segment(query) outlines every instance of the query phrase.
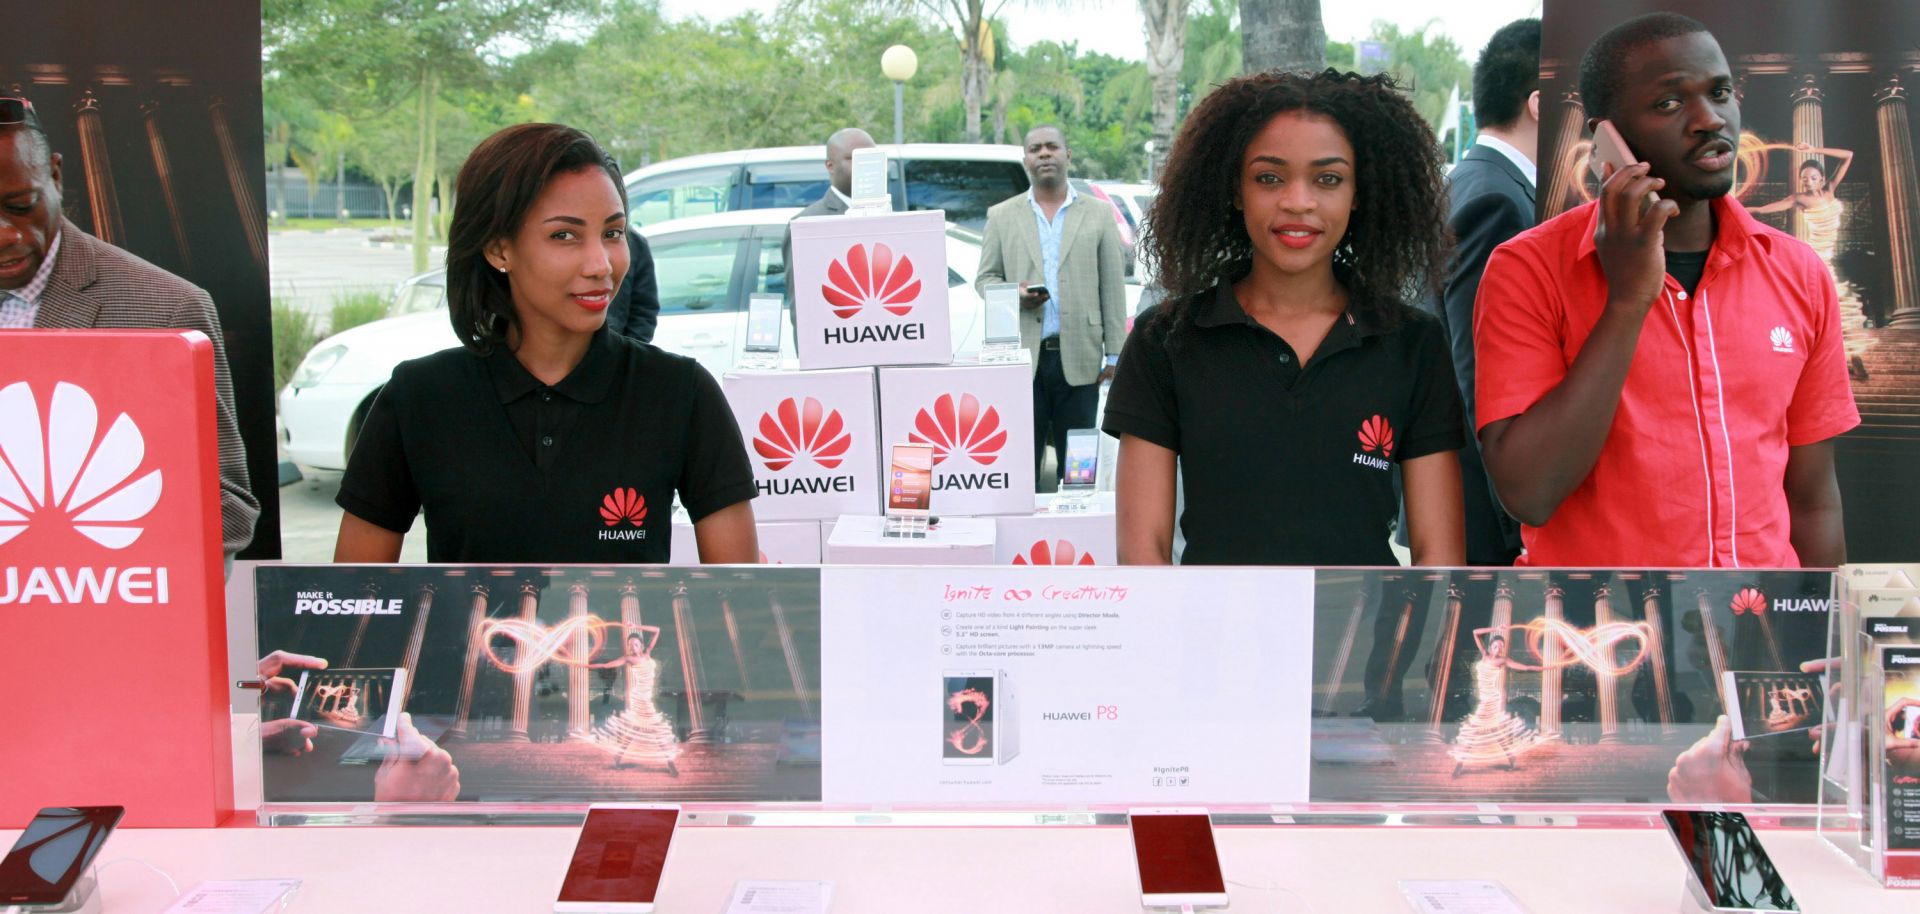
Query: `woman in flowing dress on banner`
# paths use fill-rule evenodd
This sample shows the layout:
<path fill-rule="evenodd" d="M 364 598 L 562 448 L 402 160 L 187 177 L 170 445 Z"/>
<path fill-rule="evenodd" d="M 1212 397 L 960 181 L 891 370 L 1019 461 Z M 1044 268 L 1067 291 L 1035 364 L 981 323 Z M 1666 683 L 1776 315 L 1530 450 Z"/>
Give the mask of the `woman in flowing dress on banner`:
<path fill-rule="evenodd" d="M 592 735 L 592 741 L 613 752 L 615 769 L 628 767 L 628 755 L 632 755 L 643 764 L 663 764 L 668 774 L 678 776 L 676 760 L 680 750 L 671 721 L 656 708 L 654 701 L 657 684 L 658 664 L 652 654 L 661 634 L 658 626 L 633 626 L 625 638 L 625 653 L 617 659 L 589 666 L 593 668 L 625 667 L 627 679 L 624 709 L 606 720 Z"/>
<path fill-rule="evenodd" d="M 1457 777 L 1470 765 L 1492 762 L 1504 758 L 1504 769 L 1511 771 L 1517 767 L 1517 757 L 1539 741 L 1538 733 L 1506 708 L 1506 672 L 1510 669 L 1538 672 L 1543 668 L 1513 661 L 1507 654 L 1507 640 L 1493 628 L 1481 628 L 1473 633 L 1483 655 L 1473 666 L 1477 704 L 1472 713 L 1462 721 L 1451 755 L 1457 762 L 1452 776 Z"/>

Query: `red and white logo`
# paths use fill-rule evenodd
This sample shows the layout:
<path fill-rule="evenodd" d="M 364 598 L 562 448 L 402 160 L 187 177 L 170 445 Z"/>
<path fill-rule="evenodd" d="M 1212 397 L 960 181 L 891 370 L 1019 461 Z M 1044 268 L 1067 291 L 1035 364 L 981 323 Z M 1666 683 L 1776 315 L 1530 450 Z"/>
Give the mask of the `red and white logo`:
<path fill-rule="evenodd" d="M 1769 339 L 1774 352 L 1790 354 L 1794 352 L 1793 343 L 1793 337 L 1790 331 L 1784 326 L 1777 326 L 1770 331 Z"/>
<path fill-rule="evenodd" d="M 787 398 L 761 417 L 752 445 L 770 471 L 779 472 L 806 455 L 825 470 L 840 467 L 853 441 L 839 411 L 826 409 L 816 398 L 806 397 L 802 402 Z"/>
<path fill-rule="evenodd" d="M 828 269 L 828 282 L 821 287 L 823 295 L 837 318 L 850 318 L 868 305 L 878 305 L 896 316 L 906 316 L 921 292 L 921 282 L 915 277 L 911 259 L 903 256 L 896 259 L 893 250 L 883 242 L 870 245 L 854 244 L 842 258 L 834 260 Z"/>
<path fill-rule="evenodd" d="M 154 508 L 162 495 L 162 474 L 158 468 L 134 478 L 145 458 L 144 438 L 130 416 L 121 412 L 97 439 L 99 414 L 94 400 L 86 390 L 72 383 L 57 382 L 44 417 L 30 386 L 24 380 L 0 389 L 0 544 L 16 538 L 44 518 L 57 518 L 91 541 L 110 549 L 122 549 L 134 543 L 144 530 L 138 522 Z"/>
<path fill-rule="evenodd" d="M 1736 593 L 1731 602 L 1730 607 L 1735 616 L 1750 613 L 1758 615 L 1766 611 L 1767 601 L 1765 594 L 1756 587 L 1749 586 L 1743 588 Z"/>
<path fill-rule="evenodd" d="M 1097 564 L 1091 554 L 1080 553 L 1072 542 L 1064 539 L 1059 540 L 1050 545 L 1045 539 L 1033 543 L 1026 554 L 1015 556 L 1011 564 L 1016 565 L 1058 566 L 1075 565 L 1091 566 Z"/>
<path fill-rule="evenodd" d="M 1374 415 L 1363 423 L 1358 434 L 1362 450 L 1367 453 L 1377 453 L 1384 458 L 1390 458 L 1394 444 L 1394 436 L 1390 423 L 1380 415 Z"/>
<path fill-rule="evenodd" d="M 633 488 L 616 488 L 612 493 L 604 497 L 599 512 L 607 527 L 614 527 L 624 521 L 635 527 L 641 527 L 649 513 L 644 498 Z"/>
<path fill-rule="evenodd" d="M 916 413 L 909 437 L 910 442 L 933 445 L 935 466 L 941 464 L 952 454 L 964 454 L 982 466 L 994 464 L 1009 434 L 1002 429 L 998 411 L 990 406 L 983 408 L 978 398 L 971 394 L 962 394 L 957 402 L 952 394 L 943 394 L 935 402 L 930 413 L 925 406 Z"/>

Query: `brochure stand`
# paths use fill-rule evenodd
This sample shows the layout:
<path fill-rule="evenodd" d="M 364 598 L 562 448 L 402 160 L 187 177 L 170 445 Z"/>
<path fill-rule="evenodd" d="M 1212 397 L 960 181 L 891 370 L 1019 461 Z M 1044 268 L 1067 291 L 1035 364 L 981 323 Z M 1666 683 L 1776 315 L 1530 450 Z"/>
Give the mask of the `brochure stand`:
<path fill-rule="evenodd" d="M 1887 888 L 1920 888 L 1920 793 L 1909 783 L 1920 776 L 1920 762 L 1911 751 L 1913 726 L 1908 706 L 1920 698 L 1920 589 L 1912 588 L 1911 566 L 1844 566 L 1834 579 L 1827 654 L 1830 659 L 1823 684 L 1828 698 L 1829 737 L 1823 740 L 1817 828 L 1822 838 Z"/>

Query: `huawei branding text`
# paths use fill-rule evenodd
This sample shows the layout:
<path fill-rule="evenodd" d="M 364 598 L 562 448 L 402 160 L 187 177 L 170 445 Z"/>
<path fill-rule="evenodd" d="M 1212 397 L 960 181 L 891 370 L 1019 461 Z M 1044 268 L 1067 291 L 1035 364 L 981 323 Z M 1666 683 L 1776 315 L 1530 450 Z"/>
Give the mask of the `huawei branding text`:
<path fill-rule="evenodd" d="M 960 473 L 936 474 L 933 491 L 955 490 L 1005 490 L 1011 488 L 1010 474 L 1006 472 L 992 473 Z"/>
<path fill-rule="evenodd" d="M 925 339 L 925 324 L 921 323 L 870 325 L 826 328 L 823 340 L 828 344 L 860 344 L 901 341 L 919 341 Z"/>
<path fill-rule="evenodd" d="M 1355 453 L 1353 457 L 1353 463 L 1384 471 L 1390 471 L 1391 465 L 1386 459 Z"/>
<path fill-rule="evenodd" d="M 784 479 L 776 478 L 757 480 L 758 489 L 762 495 L 792 495 L 838 493 L 850 493 L 855 491 L 855 477 L 849 476 L 820 477 L 796 479 Z"/>
<path fill-rule="evenodd" d="M 643 529 L 628 529 L 626 530 L 603 530 L 597 531 L 597 538 L 601 541 L 638 541 L 647 539 L 647 531 Z"/>
<path fill-rule="evenodd" d="M 1774 612 L 1828 612 L 1831 605 L 1831 599 L 1826 599 L 1804 598 L 1805 599 L 1776 598 L 1771 605 Z"/>
<path fill-rule="evenodd" d="M 42 603 L 53 605 L 88 603 L 106 603 L 112 600 L 129 604 L 166 604 L 170 602 L 169 569 L 145 566 L 121 568 L 110 566 L 105 568 L 34 567 L 25 569 L 11 567 L 5 568 L 3 584 L 0 588 L 0 605 Z"/>

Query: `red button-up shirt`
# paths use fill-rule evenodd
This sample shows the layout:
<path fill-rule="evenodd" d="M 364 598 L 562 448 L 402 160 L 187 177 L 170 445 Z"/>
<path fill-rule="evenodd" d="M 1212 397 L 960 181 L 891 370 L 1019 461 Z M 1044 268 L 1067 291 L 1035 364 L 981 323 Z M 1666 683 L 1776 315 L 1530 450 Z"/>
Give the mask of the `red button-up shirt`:
<path fill-rule="evenodd" d="M 1608 438 L 1590 474 L 1560 505 L 1544 527 L 1523 526 L 1524 565 L 1559 566 L 1798 567 L 1783 481 L 1790 447 L 1823 441 L 1859 424 L 1848 380 L 1835 285 L 1825 265 L 1808 246 L 1757 221 L 1731 197 L 1712 201 L 1718 229 L 1701 280 L 1691 296 L 1670 275 L 1644 323 Z M 1608 287 L 1595 247 L 1598 205 L 1588 203 L 1503 243 L 1490 257 L 1479 289 L 1474 319 L 1479 427 L 1524 413 L 1561 382 L 1605 309 Z"/>

